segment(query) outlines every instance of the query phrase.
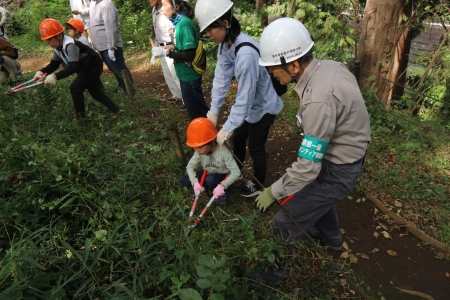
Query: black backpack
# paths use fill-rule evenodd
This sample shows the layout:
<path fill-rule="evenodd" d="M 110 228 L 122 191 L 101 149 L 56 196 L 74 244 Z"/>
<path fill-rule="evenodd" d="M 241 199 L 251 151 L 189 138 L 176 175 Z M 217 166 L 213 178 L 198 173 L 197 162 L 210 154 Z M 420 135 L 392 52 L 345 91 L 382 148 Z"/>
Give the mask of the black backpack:
<path fill-rule="evenodd" d="M 285 85 L 281 85 L 281 84 L 277 79 L 272 76 L 274 75 L 269 73 L 272 83 L 273 86 L 278 96 L 280 96 L 286 93 L 287 91 L 287 86 Z M 238 50 L 243 46 L 249 46 L 256 50 L 258 53 L 259 55 L 259 50 L 254 44 L 247 42 L 242 42 L 235 47 L 235 55 L 237 55 Z"/>

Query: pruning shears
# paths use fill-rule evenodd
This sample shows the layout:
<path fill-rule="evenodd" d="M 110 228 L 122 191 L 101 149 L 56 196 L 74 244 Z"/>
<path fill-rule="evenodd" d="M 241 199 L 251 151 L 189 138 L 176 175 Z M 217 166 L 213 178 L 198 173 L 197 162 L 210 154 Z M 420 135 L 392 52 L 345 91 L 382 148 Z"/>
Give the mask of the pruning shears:
<path fill-rule="evenodd" d="M 40 79 L 38 78 L 37 77 L 13 87 L 5 92 L 4 94 L 6 94 L 10 95 L 15 93 L 35 86 L 40 85 L 44 83 L 45 76 L 48 74 L 44 73 L 44 77 Z M 36 82 L 32 84 L 30 84 L 32 82 Z"/>
<path fill-rule="evenodd" d="M 283 206 L 288 202 L 294 197 L 294 194 L 292 194 L 290 195 L 280 203 L 280 206 Z"/>
<path fill-rule="evenodd" d="M 195 201 L 194 199 L 194 203 L 188 218 L 188 221 L 193 221 L 193 224 L 188 225 L 187 228 L 187 234 L 189 234 L 192 229 L 198 225 L 207 212 L 208 210 L 214 202 L 215 200 L 215 196 L 213 195 L 205 207 L 200 214 L 197 219 L 193 220 L 192 219 L 193 214 L 195 209 L 195 207 L 197 204 L 198 199 L 197 196 Z M 202 175 L 202 178 L 200 183 L 203 187 L 204 179 L 203 177 L 206 177 L 206 169 Z M 225 180 L 230 176 L 228 175 L 223 179 Z"/>
<path fill-rule="evenodd" d="M 193 204 L 191 210 L 189 214 L 188 221 L 189 219 L 189 222 L 193 215 L 198 202 L 198 200 L 200 196 L 201 192 L 199 190 L 195 196 Z M 200 181 L 200 185 L 203 187 L 205 179 L 206 179 L 207 174 L 207 170 L 204 170 L 201 177 Z"/>

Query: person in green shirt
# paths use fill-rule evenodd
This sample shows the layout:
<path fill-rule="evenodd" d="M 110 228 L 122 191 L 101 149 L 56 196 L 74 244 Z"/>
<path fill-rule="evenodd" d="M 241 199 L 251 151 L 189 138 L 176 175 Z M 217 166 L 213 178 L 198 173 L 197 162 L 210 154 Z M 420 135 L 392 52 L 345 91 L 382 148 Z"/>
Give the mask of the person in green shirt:
<path fill-rule="evenodd" d="M 192 19 L 194 16 L 194 10 L 186 1 L 178 0 L 162 0 L 163 10 L 164 15 L 175 25 L 175 45 L 169 45 L 162 47 L 156 47 L 152 49 L 152 54 L 156 57 L 160 57 L 167 56 L 174 59 L 175 71 L 180 81 L 180 85 L 183 99 L 187 109 L 189 116 L 192 120 L 199 117 L 205 117 L 208 111 L 208 107 L 205 101 L 201 85 L 203 76 L 195 71 L 191 63 L 195 56 L 196 49 L 198 44 L 198 34 Z"/>

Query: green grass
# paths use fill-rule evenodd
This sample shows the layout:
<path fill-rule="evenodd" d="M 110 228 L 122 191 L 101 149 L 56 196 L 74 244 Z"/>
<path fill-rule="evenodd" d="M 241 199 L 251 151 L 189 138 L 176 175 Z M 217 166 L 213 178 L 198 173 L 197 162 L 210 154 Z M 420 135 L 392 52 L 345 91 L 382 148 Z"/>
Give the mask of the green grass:
<path fill-rule="evenodd" d="M 150 94 L 138 91 L 135 103 L 131 103 L 121 94 L 109 94 L 125 113 L 117 118 L 111 116 L 105 107 L 97 103 L 86 94 L 87 118 L 78 122 L 72 122 L 73 106 L 68 87 L 71 79 L 64 79 L 55 86 L 42 86 L 12 95 L 0 95 L 0 237 L 0 298 L 17 299 L 32 297 L 39 299 L 113 299 L 170 299 L 193 294 L 204 299 L 307 299 L 314 297 L 331 298 L 339 289 L 338 271 L 329 264 L 331 257 L 316 258 L 318 249 L 301 244 L 292 261 L 281 243 L 274 238 L 271 220 L 274 212 L 263 215 L 254 209 L 253 203 L 245 203 L 234 189 L 225 204 L 219 208 L 213 207 L 200 225 L 194 228 L 190 236 L 186 235 L 186 218 L 192 202 L 192 191 L 181 187 L 178 181 L 185 175 L 185 167 L 178 162 L 164 124 L 167 120 L 178 119 L 181 139 L 185 140 L 185 129 L 189 121 L 185 114 L 174 108 L 164 106 Z M 262 263 L 273 260 L 274 250 L 291 261 L 289 277 L 282 285 L 247 294 L 246 280 Z M 104 81 L 107 90 L 114 85 L 114 78 L 110 75 Z M 286 109 L 286 116 L 293 119 L 294 103 L 290 111 Z M 211 195 L 202 197 L 199 211 Z M 145 63 L 146 55 L 140 53 L 141 64 Z M 185 152 L 189 155 L 193 152 L 185 145 Z"/>
<path fill-rule="evenodd" d="M 416 224 L 428 234 L 445 243 L 450 244 L 450 234 L 447 217 L 450 212 L 450 152 L 449 144 L 450 139 L 448 130 L 443 130 L 437 121 L 422 121 L 421 117 L 413 118 L 404 113 L 396 111 L 394 115 L 371 109 L 372 119 L 372 142 L 370 143 L 364 171 L 361 177 L 360 187 L 365 191 L 375 195 L 387 204 L 392 206 L 399 215 Z M 394 208 L 395 199 L 403 204 L 403 208 Z M 406 120 L 416 123 L 420 126 L 411 123 Z M 406 119 L 399 119 L 396 115 Z"/>

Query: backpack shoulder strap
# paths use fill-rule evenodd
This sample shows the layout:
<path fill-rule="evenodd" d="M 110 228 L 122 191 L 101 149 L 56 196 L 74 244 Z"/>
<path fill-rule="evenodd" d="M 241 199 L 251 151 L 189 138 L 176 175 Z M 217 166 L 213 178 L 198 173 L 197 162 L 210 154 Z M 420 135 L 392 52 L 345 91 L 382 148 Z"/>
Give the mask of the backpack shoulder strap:
<path fill-rule="evenodd" d="M 235 55 L 237 55 L 237 53 L 241 47 L 245 46 L 249 46 L 256 50 L 258 53 L 259 55 L 259 49 L 253 44 L 249 42 L 243 42 L 239 44 L 235 47 Z"/>

